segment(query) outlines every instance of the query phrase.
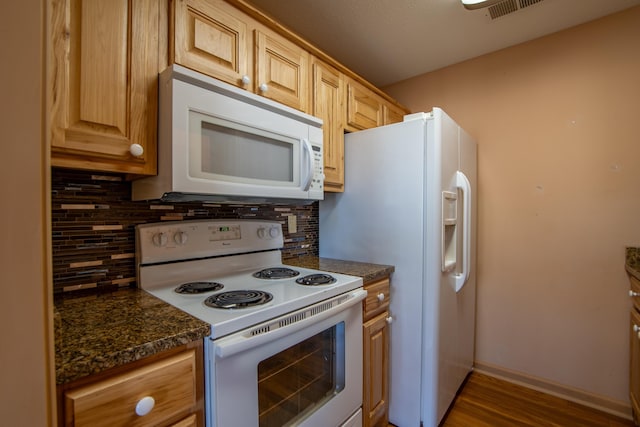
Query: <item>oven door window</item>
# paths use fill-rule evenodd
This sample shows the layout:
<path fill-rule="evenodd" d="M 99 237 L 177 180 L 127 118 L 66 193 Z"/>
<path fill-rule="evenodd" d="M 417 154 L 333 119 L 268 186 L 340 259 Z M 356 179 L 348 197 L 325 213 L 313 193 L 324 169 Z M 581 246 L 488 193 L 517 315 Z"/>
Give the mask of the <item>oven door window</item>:
<path fill-rule="evenodd" d="M 195 177 L 223 181 L 230 181 L 250 184 L 255 183 L 267 183 L 280 186 L 297 186 L 297 160 L 300 150 L 300 141 L 295 139 L 242 124 L 190 111 L 189 118 L 190 125 L 189 158 L 190 175 Z"/>
<path fill-rule="evenodd" d="M 257 367 L 258 374 L 259 427 L 279 427 L 293 424 L 308 416 L 342 390 L 345 386 L 344 363 L 344 321 L 260 362 Z"/>

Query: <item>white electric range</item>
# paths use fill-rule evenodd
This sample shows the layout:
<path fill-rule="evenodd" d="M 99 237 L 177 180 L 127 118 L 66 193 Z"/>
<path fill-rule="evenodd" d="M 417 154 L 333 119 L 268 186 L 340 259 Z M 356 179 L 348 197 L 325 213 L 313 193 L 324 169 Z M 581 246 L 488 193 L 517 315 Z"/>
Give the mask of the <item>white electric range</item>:
<path fill-rule="evenodd" d="M 359 277 L 283 265 L 280 251 L 284 244 L 281 223 L 273 221 L 249 220 L 199 220 L 138 225 L 136 232 L 138 283 L 142 289 L 178 308 L 210 324 L 212 333 L 205 340 L 206 421 L 208 427 L 301 425 L 306 426 L 360 426 L 359 408 L 362 401 L 362 331 L 361 302 L 366 295 Z M 295 354 L 305 354 L 275 376 L 266 371 Z M 283 386 L 277 382 L 303 384 L 280 399 L 272 396 Z M 252 410 L 232 411 L 240 402 Z"/>

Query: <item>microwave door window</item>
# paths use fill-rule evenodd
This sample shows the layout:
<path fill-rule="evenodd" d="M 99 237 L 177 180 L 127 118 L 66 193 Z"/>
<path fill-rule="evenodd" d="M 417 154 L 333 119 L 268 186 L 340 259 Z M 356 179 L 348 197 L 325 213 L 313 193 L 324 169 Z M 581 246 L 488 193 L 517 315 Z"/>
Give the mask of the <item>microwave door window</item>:
<path fill-rule="evenodd" d="M 294 184 L 294 156 L 295 144 L 268 136 L 210 122 L 201 121 L 201 173 L 206 174 L 213 174 L 222 179 L 226 177 L 233 177 L 235 182 L 239 178 L 245 179 L 249 182 L 255 180 Z"/>

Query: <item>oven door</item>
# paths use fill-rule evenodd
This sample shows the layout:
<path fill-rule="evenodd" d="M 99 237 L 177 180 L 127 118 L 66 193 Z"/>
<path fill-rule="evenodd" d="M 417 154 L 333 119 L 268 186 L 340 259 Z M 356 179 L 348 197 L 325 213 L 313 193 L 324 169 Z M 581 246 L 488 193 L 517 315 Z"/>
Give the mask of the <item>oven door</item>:
<path fill-rule="evenodd" d="M 254 426 L 258 427 L 283 426 L 330 427 L 343 425 L 362 405 L 362 310 L 360 302 L 367 295 L 361 288 L 227 336 L 207 344 L 207 427 Z"/>

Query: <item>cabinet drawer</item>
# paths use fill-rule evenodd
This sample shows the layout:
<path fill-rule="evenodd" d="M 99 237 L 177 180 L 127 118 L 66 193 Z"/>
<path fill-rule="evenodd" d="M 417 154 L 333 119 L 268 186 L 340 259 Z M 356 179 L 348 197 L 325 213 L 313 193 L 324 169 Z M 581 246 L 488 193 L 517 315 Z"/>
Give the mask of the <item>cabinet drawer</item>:
<path fill-rule="evenodd" d="M 189 350 L 137 369 L 81 387 L 67 391 L 65 395 L 65 425 L 70 426 L 121 426 L 166 425 L 168 421 L 178 419 L 182 416 L 186 416 L 196 407 L 196 358 L 194 350 Z M 156 401 L 153 409 L 146 415 L 142 416 L 136 415 L 136 406 L 140 400 L 148 395 Z"/>
<path fill-rule="evenodd" d="M 388 309 L 390 293 L 390 284 L 389 279 L 385 279 L 365 285 L 364 288 L 367 292 L 367 296 L 363 302 L 363 319 L 365 320 Z"/>
<path fill-rule="evenodd" d="M 639 295 L 637 296 L 632 296 L 631 298 L 633 302 L 634 306 L 636 310 L 640 311 L 640 281 L 634 277 L 630 275 L 630 290 L 635 293 Z"/>

